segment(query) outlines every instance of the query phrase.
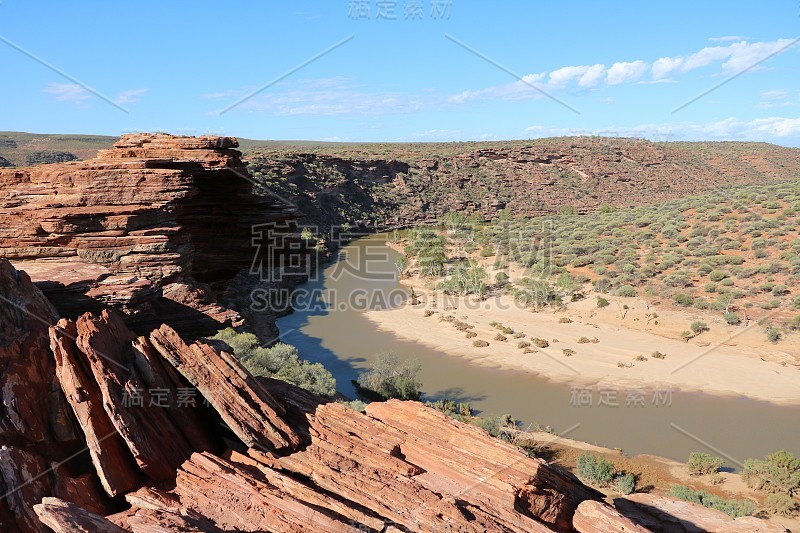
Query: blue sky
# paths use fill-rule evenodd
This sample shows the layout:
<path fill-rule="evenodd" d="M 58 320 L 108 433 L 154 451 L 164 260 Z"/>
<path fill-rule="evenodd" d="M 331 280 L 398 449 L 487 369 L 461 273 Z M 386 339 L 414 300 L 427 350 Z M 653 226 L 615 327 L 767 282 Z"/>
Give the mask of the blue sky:
<path fill-rule="evenodd" d="M 119 134 L 134 131 L 164 131 L 187 134 L 216 133 L 263 139 L 302 139 L 356 141 L 434 141 L 516 139 L 577 134 L 639 136 L 660 140 L 759 140 L 800 147 L 800 42 L 799 1 L 583 2 L 428 0 L 193 2 L 133 2 L 2 0 L 0 7 L 0 64 L 2 68 L 0 130 L 58 133 Z"/>

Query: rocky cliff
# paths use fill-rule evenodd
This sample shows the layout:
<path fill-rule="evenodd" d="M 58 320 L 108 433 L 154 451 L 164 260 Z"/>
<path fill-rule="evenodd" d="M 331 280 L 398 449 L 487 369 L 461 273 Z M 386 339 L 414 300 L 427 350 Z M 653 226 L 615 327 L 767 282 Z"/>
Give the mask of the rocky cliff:
<path fill-rule="evenodd" d="M 253 228 L 271 224 L 290 233 L 296 209 L 272 197 L 254 194 L 252 181 L 239 156 L 236 139 L 215 137 L 183 138 L 160 134 L 124 135 L 111 150 L 101 150 L 95 159 L 27 168 L 0 170 L 0 257 L 7 258 L 30 275 L 63 316 L 74 317 L 87 310 L 99 311 L 108 306 L 121 310 L 144 331 L 165 321 L 188 333 L 205 333 L 242 321 L 238 314 L 217 304 L 216 297 L 239 271 L 250 268 L 254 261 Z"/>

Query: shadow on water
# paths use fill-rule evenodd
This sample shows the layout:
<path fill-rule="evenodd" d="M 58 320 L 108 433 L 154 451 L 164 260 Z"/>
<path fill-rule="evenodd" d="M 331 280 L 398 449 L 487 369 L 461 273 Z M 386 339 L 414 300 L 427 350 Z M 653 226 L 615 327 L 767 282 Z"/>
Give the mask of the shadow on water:
<path fill-rule="evenodd" d="M 297 346 L 305 359 L 321 363 L 336 376 L 339 390 L 347 396 L 356 396 L 351 381 L 383 351 L 420 362 L 424 399 L 467 402 L 484 415 L 510 414 L 527 426 L 531 424 L 548 425 L 570 438 L 608 447 L 618 447 L 629 453 L 650 453 L 685 461 L 691 451 L 702 451 L 727 456 L 729 466 L 736 468 L 748 457 L 760 457 L 781 448 L 800 453 L 800 409 L 735 397 L 725 397 L 675 390 L 666 399 L 664 390 L 651 387 L 637 391 L 635 401 L 630 398 L 631 390 L 616 390 L 618 406 L 600 405 L 600 389 L 587 387 L 591 403 L 577 401 L 576 388 L 566 384 L 554 383 L 536 375 L 481 366 L 380 330 L 363 316 L 362 309 L 383 306 L 386 299 L 374 299 L 370 296 L 379 293 L 405 294 L 398 284 L 394 262 L 398 254 L 385 245 L 385 237 L 375 236 L 357 240 L 345 247 L 341 258 L 327 267 L 317 278 L 300 287 L 301 295 L 315 294 L 322 300 L 320 305 L 300 305 L 295 312 L 278 320 L 282 341 Z M 655 402 L 657 391 L 663 398 Z"/>

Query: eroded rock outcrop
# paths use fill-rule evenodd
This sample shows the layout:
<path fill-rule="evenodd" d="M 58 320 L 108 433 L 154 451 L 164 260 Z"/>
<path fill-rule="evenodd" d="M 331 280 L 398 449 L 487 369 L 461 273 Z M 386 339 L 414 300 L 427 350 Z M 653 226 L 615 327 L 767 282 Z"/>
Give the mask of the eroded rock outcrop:
<path fill-rule="evenodd" d="M 213 293 L 223 289 L 226 282 L 254 262 L 253 226 L 290 223 L 295 217 L 295 208 L 273 197 L 254 195 L 252 181 L 236 149 L 237 139 L 226 137 L 175 137 L 164 134 L 136 134 L 123 136 L 113 149 L 100 151 L 96 159 L 26 168 L 0 170 L 0 254 L 29 274 L 64 316 L 75 318 L 81 313 L 115 306 L 136 320 L 128 321 L 146 331 L 166 321 L 187 333 L 207 333 L 216 327 L 241 324 L 239 315 L 218 305 Z"/>

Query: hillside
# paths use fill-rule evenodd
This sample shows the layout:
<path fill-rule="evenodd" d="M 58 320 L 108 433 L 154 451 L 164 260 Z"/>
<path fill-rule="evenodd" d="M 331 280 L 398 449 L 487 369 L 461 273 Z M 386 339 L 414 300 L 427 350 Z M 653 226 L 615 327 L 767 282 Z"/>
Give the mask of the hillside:
<path fill-rule="evenodd" d="M 388 227 L 434 221 L 450 210 L 485 219 L 495 218 L 504 210 L 519 216 L 534 216 L 558 213 L 563 210 L 585 213 L 596 211 L 605 204 L 617 207 L 656 203 L 731 185 L 760 184 L 800 177 L 800 150 L 759 143 L 654 143 L 635 139 L 574 137 L 495 143 L 401 144 L 320 146 L 300 152 L 294 148 L 254 149 L 248 156 L 250 172 L 271 191 L 296 203 L 310 224 L 351 223 Z"/>
<path fill-rule="evenodd" d="M 88 159 L 94 157 L 98 150 L 110 148 L 116 140 L 116 137 L 90 135 L 60 134 L 35 134 L 16 132 L 0 132 L 0 166 L 3 166 L 2 162 L 3 158 L 7 160 L 14 166 L 25 166 L 33 164 L 63 162 L 72 159 Z M 55 153 L 73 154 L 73 158 L 54 157 Z"/>

